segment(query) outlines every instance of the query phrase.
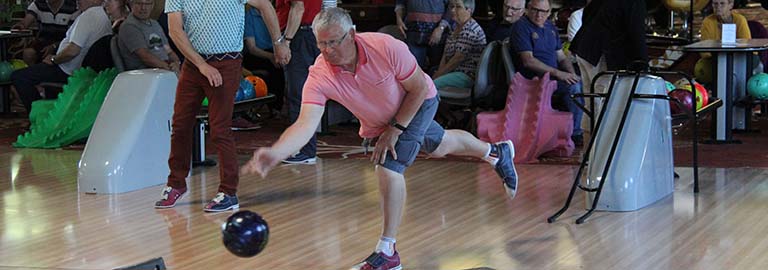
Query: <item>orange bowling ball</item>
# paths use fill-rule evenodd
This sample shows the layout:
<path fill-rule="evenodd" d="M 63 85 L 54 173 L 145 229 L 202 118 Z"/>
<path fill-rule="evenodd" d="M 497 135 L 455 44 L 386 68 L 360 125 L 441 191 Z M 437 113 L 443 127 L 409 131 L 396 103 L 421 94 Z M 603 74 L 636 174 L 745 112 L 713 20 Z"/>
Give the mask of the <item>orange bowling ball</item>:
<path fill-rule="evenodd" d="M 256 98 L 267 96 L 268 90 L 267 86 L 264 80 L 258 76 L 254 75 L 250 75 L 252 76 L 248 76 L 244 78 L 249 81 L 253 84 Z"/>

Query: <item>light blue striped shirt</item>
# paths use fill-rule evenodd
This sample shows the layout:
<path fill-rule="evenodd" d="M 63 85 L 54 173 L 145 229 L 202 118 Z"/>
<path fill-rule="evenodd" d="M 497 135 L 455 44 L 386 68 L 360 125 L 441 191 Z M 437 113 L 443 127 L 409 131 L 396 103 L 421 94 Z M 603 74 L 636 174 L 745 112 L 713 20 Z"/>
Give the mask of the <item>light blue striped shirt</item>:
<path fill-rule="evenodd" d="M 248 0 L 166 0 L 165 13 L 182 12 L 184 30 L 187 34 L 192 45 L 197 52 L 201 54 L 217 54 L 231 52 L 240 52 L 243 48 L 244 16 L 244 5 Z"/>

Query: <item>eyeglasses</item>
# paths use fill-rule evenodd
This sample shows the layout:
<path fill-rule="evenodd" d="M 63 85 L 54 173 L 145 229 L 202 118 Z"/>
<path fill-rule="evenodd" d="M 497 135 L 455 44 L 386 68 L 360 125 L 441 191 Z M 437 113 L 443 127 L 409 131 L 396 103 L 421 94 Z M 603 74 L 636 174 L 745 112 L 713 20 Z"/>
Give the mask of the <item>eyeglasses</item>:
<path fill-rule="evenodd" d="M 529 7 L 530 11 L 535 14 L 537 13 L 541 13 L 546 14 L 550 13 L 551 9 L 545 9 L 547 10 L 535 8 L 533 7 Z"/>
<path fill-rule="evenodd" d="M 512 6 L 506 5 L 505 6 L 506 8 L 514 12 L 518 12 L 522 10 L 524 9 L 522 8 L 517 8 Z"/>
<path fill-rule="evenodd" d="M 323 41 L 318 41 L 317 44 L 318 48 L 322 49 L 325 48 L 331 47 L 332 48 L 337 46 L 340 45 L 343 40 L 348 36 L 349 32 L 347 32 L 340 38 L 335 40 Z"/>

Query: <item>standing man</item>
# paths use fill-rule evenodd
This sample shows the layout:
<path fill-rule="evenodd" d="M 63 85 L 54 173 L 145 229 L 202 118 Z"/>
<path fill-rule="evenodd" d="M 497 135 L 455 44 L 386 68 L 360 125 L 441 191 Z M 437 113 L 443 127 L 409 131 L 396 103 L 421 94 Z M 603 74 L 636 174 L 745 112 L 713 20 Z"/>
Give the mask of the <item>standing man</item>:
<path fill-rule="evenodd" d="M 472 156 L 486 160 L 495 168 L 510 198 L 514 197 L 517 191 L 517 174 L 513 163 L 514 151 L 511 140 L 492 144 L 482 142 L 466 131 L 460 130 L 445 130 L 433 120 L 439 103 L 436 89 L 429 77 L 419 67 L 415 58 L 409 51 L 407 45 L 386 34 L 378 33 L 356 33 L 351 19 L 345 10 L 338 8 L 329 8 L 324 10 L 313 20 L 313 30 L 317 36 L 321 55 L 310 69 L 309 76 L 304 88 L 301 112 L 297 121 L 286 130 L 272 147 L 260 148 L 242 169 L 244 173 L 258 173 L 263 177 L 284 158 L 300 148 L 314 133 L 323 113 L 325 103 L 330 99 L 337 101 L 350 110 L 361 121 L 360 136 L 368 140 L 378 138 L 372 156 L 382 200 L 383 220 L 383 232 L 373 254 L 354 269 L 379 270 L 401 269 L 399 256 L 395 249 L 395 239 L 401 220 L 406 194 L 405 180 L 403 173 L 414 161 L 419 150 L 426 152 L 435 157 L 441 157 L 448 154 Z"/>
<path fill-rule="evenodd" d="M 558 109 L 568 111 L 573 114 L 573 133 L 571 138 L 577 146 L 583 145 L 583 131 L 581 127 L 582 111 L 569 96 L 573 94 L 581 93 L 580 77 L 575 72 L 574 66 L 562 50 L 562 46 L 557 29 L 548 19 L 551 12 L 551 6 L 549 0 L 530 0 L 527 5 L 526 16 L 515 23 L 510 41 L 511 46 L 515 53 L 515 65 L 526 78 L 540 77 L 547 73 L 558 81 L 557 89 L 555 93 L 557 98 L 553 104 L 562 104 Z"/>
<path fill-rule="evenodd" d="M 501 20 L 496 22 L 491 26 L 491 30 L 488 32 L 491 34 L 489 42 L 491 41 L 502 40 L 511 36 L 514 23 L 515 23 L 524 15 L 525 11 L 525 0 L 505 0 L 503 8 L 503 16 Z"/>
<path fill-rule="evenodd" d="M 596 89 L 589 89 L 592 85 L 592 79 L 600 72 L 608 70 L 618 70 L 627 69 L 630 64 L 636 61 L 648 62 L 648 57 L 645 32 L 646 5 L 643 1 L 627 0 L 592 0 L 584 9 L 581 28 L 575 35 L 571 45 L 571 50 L 576 56 L 576 60 L 581 72 L 581 77 L 587 93 L 603 92 L 607 85 L 596 85 Z M 595 102 L 598 113 L 600 102 Z M 703 30 L 702 38 L 706 37 Z M 591 130 L 591 126 L 586 126 Z"/>
<path fill-rule="evenodd" d="M 193 137 L 193 126 L 203 98 L 207 97 L 209 101 L 208 109 L 211 132 L 211 141 L 214 145 L 219 158 L 219 169 L 220 183 L 217 194 L 203 209 L 208 212 L 216 212 L 239 208 L 236 193 L 239 179 L 235 145 L 233 135 L 230 128 L 235 96 L 241 79 L 244 20 L 244 7 L 245 2 L 261 11 L 273 40 L 275 47 L 276 63 L 285 64 L 290 60 L 290 53 L 279 31 L 275 12 L 269 0 L 167 0 L 165 10 L 168 14 L 169 30 L 171 37 L 186 59 L 182 66 L 176 93 L 172 123 L 171 148 L 168 162 L 170 171 L 166 187 L 162 190 L 162 199 L 155 203 L 156 208 L 172 208 L 187 191 L 186 180 L 191 164 Z"/>
<path fill-rule="evenodd" d="M 316 45 L 316 39 L 311 26 L 313 18 L 320 12 L 322 5 L 322 0 L 277 0 L 276 9 L 280 27 L 283 31 L 291 52 L 291 61 L 284 67 L 287 91 L 286 96 L 288 104 L 289 119 L 293 124 L 298 119 L 302 101 L 302 89 L 309 73 L 309 68 L 320 53 Z M 292 164 L 315 164 L 316 158 L 317 138 L 315 134 L 301 150 L 287 158 L 282 162 Z"/>

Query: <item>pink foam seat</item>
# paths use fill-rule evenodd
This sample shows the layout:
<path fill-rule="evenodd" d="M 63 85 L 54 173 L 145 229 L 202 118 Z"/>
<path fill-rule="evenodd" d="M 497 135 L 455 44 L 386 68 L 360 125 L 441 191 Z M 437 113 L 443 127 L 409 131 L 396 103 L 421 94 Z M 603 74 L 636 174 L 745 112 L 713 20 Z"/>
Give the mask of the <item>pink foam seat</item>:
<path fill-rule="evenodd" d="M 557 86 L 557 82 L 549 79 L 549 72 L 541 78 L 527 79 L 517 72 L 510 83 L 505 108 L 501 111 L 480 113 L 477 117 L 477 132 L 480 139 L 489 142 L 512 140 L 515 146 L 515 163 L 536 163 L 540 156 L 571 156 L 575 147 L 571 137 L 573 130 L 572 113 L 554 110 L 551 106 L 551 97 Z"/>

